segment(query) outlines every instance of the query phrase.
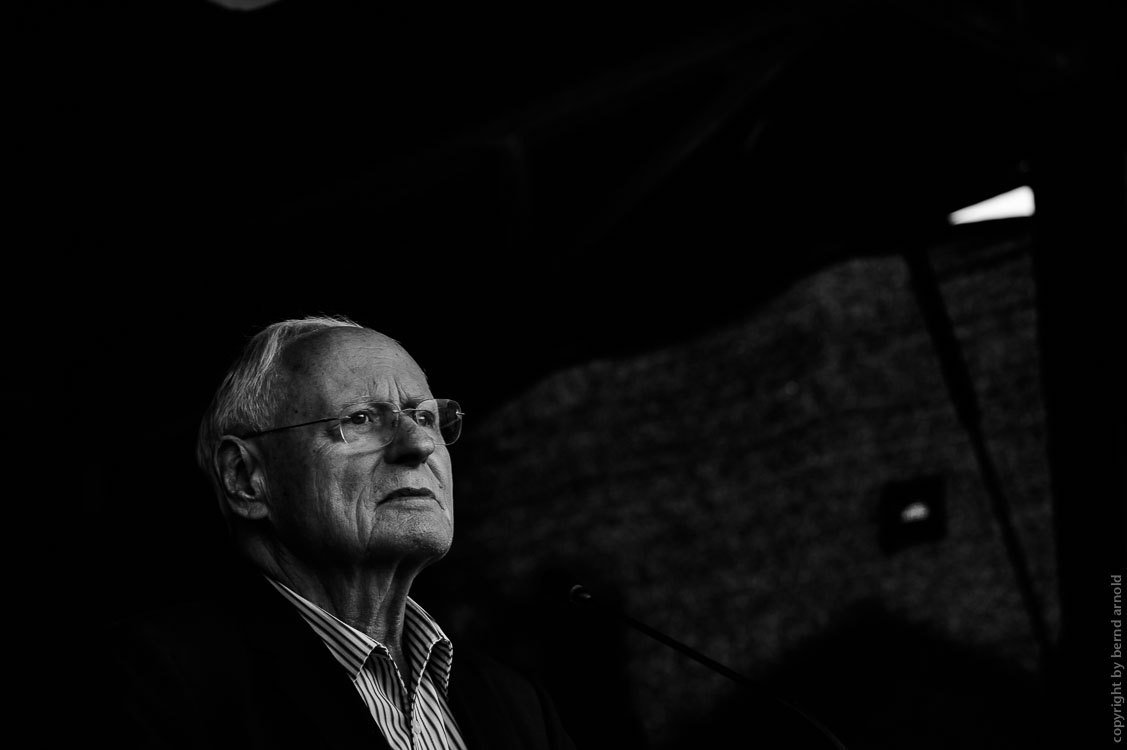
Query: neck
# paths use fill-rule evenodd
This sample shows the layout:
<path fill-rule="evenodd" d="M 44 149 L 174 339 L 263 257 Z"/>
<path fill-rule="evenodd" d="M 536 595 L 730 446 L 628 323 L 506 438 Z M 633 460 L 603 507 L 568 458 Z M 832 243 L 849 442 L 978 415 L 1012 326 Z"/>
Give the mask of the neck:
<path fill-rule="evenodd" d="M 247 557 L 263 572 L 336 617 L 387 647 L 402 672 L 408 668 L 403 649 L 403 630 L 407 600 L 412 582 L 423 567 L 403 561 L 378 565 L 311 564 L 280 546 L 255 543 L 246 548 Z"/>

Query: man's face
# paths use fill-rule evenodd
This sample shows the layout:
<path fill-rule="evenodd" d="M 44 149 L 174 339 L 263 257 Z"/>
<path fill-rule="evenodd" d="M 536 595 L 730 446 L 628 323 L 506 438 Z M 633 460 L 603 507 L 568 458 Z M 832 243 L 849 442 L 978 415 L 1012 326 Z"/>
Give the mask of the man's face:
<path fill-rule="evenodd" d="M 360 449 L 343 441 L 335 421 L 274 433 L 264 458 L 269 516 L 279 540 L 292 554 L 324 564 L 347 566 L 372 563 L 434 562 L 448 551 L 453 535 L 452 481 L 451 462 L 447 447 L 435 444 L 408 416 L 402 416 L 395 441 L 381 449 Z M 275 419 L 278 426 L 338 415 L 344 407 L 364 400 L 389 402 L 404 409 L 432 396 L 423 371 L 397 343 L 377 333 L 363 329 L 335 328 L 313 335 L 289 348 L 283 361 L 288 380 L 281 386 L 286 397 Z M 404 489 L 416 490 L 415 494 L 395 494 Z"/>

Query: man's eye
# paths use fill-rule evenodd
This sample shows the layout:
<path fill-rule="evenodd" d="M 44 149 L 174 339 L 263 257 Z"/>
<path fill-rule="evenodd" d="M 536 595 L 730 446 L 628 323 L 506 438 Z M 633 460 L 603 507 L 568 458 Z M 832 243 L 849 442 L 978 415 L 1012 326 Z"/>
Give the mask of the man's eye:
<path fill-rule="evenodd" d="M 433 426 L 437 424 L 437 417 L 432 411 L 417 411 L 415 415 L 417 423 L 422 426 Z"/>
<path fill-rule="evenodd" d="M 372 413 L 367 410 L 361 410 L 350 415 L 346 418 L 349 423 L 353 425 L 366 425 L 372 423 L 374 420 Z"/>

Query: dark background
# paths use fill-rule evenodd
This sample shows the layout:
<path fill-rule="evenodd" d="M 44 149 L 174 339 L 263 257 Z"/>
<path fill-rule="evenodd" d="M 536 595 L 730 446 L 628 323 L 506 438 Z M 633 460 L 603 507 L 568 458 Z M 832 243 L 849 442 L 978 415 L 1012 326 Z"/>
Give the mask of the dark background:
<path fill-rule="evenodd" d="M 694 3 L 659 8 L 573 4 L 520 8 L 409 9 L 370 3 L 282 1 L 255 13 L 233 13 L 203 2 L 22 3 L 9 6 L 20 36 L 8 67 L 10 210 L 7 277 L 13 314 L 33 317 L 29 366 L 9 366 L 5 398 L 14 411 L 33 405 L 32 433 L 42 425 L 42 405 L 82 411 L 79 451 L 45 469 L 67 478 L 48 505 L 71 524 L 31 566 L 90 618 L 157 605 L 194 586 L 222 538 L 208 488 L 191 464 L 195 425 L 226 365 L 253 331 L 282 317 L 341 312 L 400 339 L 431 374 L 434 392 L 456 396 L 472 414 L 457 474 L 467 501 L 509 491 L 491 475 L 513 465 L 505 442 L 556 446 L 516 472 L 532 486 L 576 468 L 567 458 L 613 454 L 583 431 L 623 393 L 652 393 L 629 412 L 643 425 L 668 424 L 647 405 L 731 383 L 715 366 L 658 388 L 672 363 L 693 360 L 700 341 L 775 341 L 780 352 L 748 364 L 751 382 L 770 366 L 808 372 L 810 354 L 785 336 L 785 310 L 829 304 L 842 289 L 912 325 L 880 327 L 882 352 L 909 340 L 922 351 L 943 351 L 943 320 L 926 314 L 927 268 L 938 268 L 942 291 L 976 311 L 1015 287 L 1034 355 L 1022 360 L 1042 440 L 1033 448 L 995 439 L 993 458 L 1045 479 L 1028 493 L 1043 545 L 1030 553 L 1049 620 L 1050 664 L 1000 663 L 1044 703 L 1018 701 L 999 715 L 1020 716 L 1027 705 L 1064 733 L 1106 741 L 1110 728 L 1106 575 L 1122 570 L 1123 370 L 1114 355 L 1121 337 L 1124 181 L 1122 14 L 1114 3 L 763 3 L 750 8 Z M 631 735 L 640 746 L 672 747 L 705 731 L 686 718 L 676 732 L 661 723 L 653 682 L 692 680 L 620 633 L 516 593 L 522 586 L 565 586 L 580 565 L 534 574 L 474 557 L 426 582 L 442 613 L 472 633 L 517 631 L 492 643 L 548 681 L 587 746 Z M 893 645 L 885 666 L 908 654 L 945 653 L 943 686 L 929 720 L 966 708 L 952 698 L 990 662 L 992 645 L 1030 627 L 1016 598 L 1012 617 L 957 669 L 963 644 L 921 647 L 920 622 L 943 629 L 951 623 L 924 614 L 913 626 L 864 610 L 814 630 L 821 643 L 788 660 L 768 648 L 769 667 L 737 666 L 795 690 L 821 653 L 867 653 L 866 638 Z M 678 621 L 670 594 L 686 581 L 602 572 L 614 599 L 690 640 L 733 631 L 725 617 Z M 543 654 L 526 636 L 566 626 L 608 675 L 621 665 L 621 695 L 602 695 Z M 958 233 L 945 225 L 948 212 L 1024 183 L 1036 190 L 1037 217 Z M 968 434 L 955 355 L 903 373 L 950 407 L 944 434 Z M 591 487 L 614 486 L 617 467 L 607 466 L 553 496 L 580 499 L 568 509 L 545 498 L 540 522 L 589 533 L 548 511 L 598 519 Z M 471 576 L 522 582 L 492 603 L 524 614 L 485 623 L 463 614 L 475 601 Z M 472 510 L 460 518 L 460 539 L 497 544 L 525 530 Z M 858 681 L 802 697 L 827 710 L 846 693 L 888 695 L 862 663 L 839 665 Z M 573 405 L 567 431 L 510 415 L 548 397 Z M 642 374 L 600 395 L 567 395 L 568 382 L 599 382 L 601 368 Z M 762 520 L 780 534 L 754 537 L 757 547 L 788 544 L 785 495 Z M 751 635 L 786 631 L 761 621 L 786 603 L 745 602 Z M 633 705 L 602 731 L 584 697 Z M 707 695 L 716 728 L 743 706 L 718 687 Z M 890 480 L 921 474 L 892 457 L 861 467 Z M 845 472 L 847 433 L 836 442 L 804 444 Z M 835 710 L 840 723 L 865 714 L 879 728 L 879 712 L 859 698 Z M 1003 247 L 1019 256 L 992 277 L 973 270 Z M 656 553 L 626 534 L 616 566 Z M 856 747 L 881 746 L 880 733 L 848 726 Z M 950 483 L 982 468 L 972 460 L 946 480 L 953 513 L 960 496 Z M 547 568 L 576 552 L 542 548 Z M 707 537 L 664 541 L 707 549 Z M 961 734 L 934 746 L 973 746 Z M 684 454 L 645 469 L 660 474 Z M 985 343 L 1014 338 L 993 328 Z M 756 405 L 751 390 L 728 398 Z M 969 290 L 958 279 L 990 278 Z"/>

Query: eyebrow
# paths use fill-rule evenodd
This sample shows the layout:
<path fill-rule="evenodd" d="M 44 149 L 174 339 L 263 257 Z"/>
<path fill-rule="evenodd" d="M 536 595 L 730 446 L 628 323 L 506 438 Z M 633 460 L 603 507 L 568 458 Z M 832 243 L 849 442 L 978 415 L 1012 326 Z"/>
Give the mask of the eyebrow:
<path fill-rule="evenodd" d="M 350 407 L 370 403 L 391 403 L 401 408 L 411 408 L 434 396 L 409 396 L 397 405 L 395 402 L 379 398 L 367 397 L 358 397 L 342 403 L 338 406 L 338 411 L 342 411 Z"/>

